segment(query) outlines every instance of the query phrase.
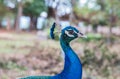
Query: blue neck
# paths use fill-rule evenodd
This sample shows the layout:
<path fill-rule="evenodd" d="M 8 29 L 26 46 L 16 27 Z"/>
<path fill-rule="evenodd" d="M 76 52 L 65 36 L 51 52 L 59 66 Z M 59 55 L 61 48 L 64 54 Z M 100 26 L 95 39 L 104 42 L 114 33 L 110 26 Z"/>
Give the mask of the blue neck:
<path fill-rule="evenodd" d="M 64 70 L 58 75 L 61 76 L 62 76 L 66 79 L 82 79 L 82 65 L 78 57 L 72 49 L 69 44 L 70 43 L 67 43 L 61 39 L 60 38 L 60 43 L 63 50 L 65 54 L 65 59 Z"/>
<path fill-rule="evenodd" d="M 60 43 L 63 50 L 65 54 L 65 62 L 63 71 L 61 73 L 54 76 L 30 76 L 23 78 L 19 78 L 22 79 L 82 79 L 82 65 L 78 57 L 67 42 L 62 40 L 63 39 L 60 39 Z"/>

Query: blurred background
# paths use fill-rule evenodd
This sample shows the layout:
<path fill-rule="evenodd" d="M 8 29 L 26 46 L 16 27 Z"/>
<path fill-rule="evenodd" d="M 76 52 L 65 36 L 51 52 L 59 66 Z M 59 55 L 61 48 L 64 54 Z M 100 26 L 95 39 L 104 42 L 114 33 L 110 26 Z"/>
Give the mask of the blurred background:
<path fill-rule="evenodd" d="M 0 79 L 14 79 L 18 77 L 21 77 L 29 75 L 54 75 L 58 73 L 63 69 L 63 65 L 64 65 L 60 47 L 59 42 L 59 34 L 56 34 L 56 40 L 51 40 L 49 36 L 49 30 L 54 21 L 55 22 L 59 25 L 56 30 L 60 30 L 60 28 L 63 28 L 69 25 L 71 25 L 77 28 L 82 32 L 86 34 L 89 37 L 86 39 L 78 39 L 72 42 L 72 47 L 77 53 L 77 54 L 80 58 L 83 65 L 83 79 L 120 79 L 120 0 L 0 0 Z"/>

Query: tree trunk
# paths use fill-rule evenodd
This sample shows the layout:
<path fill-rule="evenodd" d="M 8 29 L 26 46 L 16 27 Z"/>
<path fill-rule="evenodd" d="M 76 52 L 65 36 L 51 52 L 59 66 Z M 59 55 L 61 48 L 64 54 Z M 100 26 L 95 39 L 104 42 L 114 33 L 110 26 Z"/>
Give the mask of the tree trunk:
<path fill-rule="evenodd" d="M 110 19 L 110 25 L 109 23 L 110 27 L 107 39 L 107 43 L 111 45 L 113 44 L 113 42 L 111 38 L 112 36 L 112 26 L 113 28 L 116 22 L 112 12 L 111 14 Z"/>
<path fill-rule="evenodd" d="M 22 2 L 19 2 L 18 5 L 18 11 L 16 21 L 15 25 L 15 29 L 16 31 L 20 31 L 20 18 L 22 15 L 23 7 L 22 6 Z"/>
<path fill-rule="evenodd" d="M 31 21 L 30 19 L 30 29 L 29 27 L 30 31 L 32 30 L 36 30 L 37 17 L 31 16 L 30 17 Z"/>
<path fill-rule="evenodd" d="M 1 21 L 0 22 L 0 28 L 2 28 Z"/>
<path fill-rule="evenodd" d="M 9 30 L 11 29 L 10 17 L 7 17 L 7 25 L 6 29 Z"/>
<path fill-rule="evenodd" d="M 48 18 L 52 18 L 51 17 L 55 18 L 56 16 L 54 15 L 56 15 L 55 11 L 52 7 L 48 7 Z"/>

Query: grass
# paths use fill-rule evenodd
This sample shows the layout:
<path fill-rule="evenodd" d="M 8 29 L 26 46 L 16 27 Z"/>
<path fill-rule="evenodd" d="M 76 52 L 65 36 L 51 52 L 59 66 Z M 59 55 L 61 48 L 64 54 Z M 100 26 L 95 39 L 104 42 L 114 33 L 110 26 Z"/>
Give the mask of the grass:
<path fill-rule="evenodd" d="M 26 54 L 30 52 L 33 47 L 34 49 L 34 46 L 38 46 L 38 48 L 45 47 L 46 46 L 57 47 L 58 49 L 59 46 L 53 43 L 56 43 L 50 40 L 38 40 L 40 39 L 36 36 L 38 35 L 33 34 L 23 33 L 18 34 L 16 33 L 11 33 L 9 34 L 4 34 L 4 37 L 0 37 L 0 53 L 5 53 L 9 54 L 14 53 L 21 53 Z"/>
<path fill-rule="evenodd" d="M 0 55 L 5 54 L 5 56 L 9 56 L 11 54 L 18 54 L 18 57 L 20 53 L 21 54 L 25 56 L 25 55 L 29 54 L 27 58 L 26 58 L 21 61 L 26 61 L 28 62 L 24 65 L 19 65 L 17 61 L 16 62 L 12 60 L 5 60 L 1 58 L 0 65 L 2 69 L 6 71 L 11 73 L 15 71 L 18 73 L 23 72 L 24 72 L 29 68 L 25 68 L 30 66 L 28 66 L 27 66 L 29 62 L 32 62 L 31 64 L 32 66 L 30 71 L 35 69 L 32 67 L 36 67 L 36 69 L 36 70 L 40 70 L 41 69 L 37 69 L 38 68 L 36 65 L 36 61 L 35 61 L 34 60 L 34 57 L 39 58 L 40 58 L 39 61 L 42 58 L 46 60 L 48 64 L 48 60 L 53 61 L 53 62 L 57 61 L 57 63 L 60 63 L 61 60 L 54 54 L 57 52 L 57 54 L 60 53 L 60 46 L 58 41 L 53 41 L 49 39 L 42 39 L 38 38 L 36 34 L 22 33 L 19 34 L 13 33 L 8 34 L 12 37 L 8 37 L 7 33 L 6 36 L 2 37 L 0 37 Z M 114 46 L 116 49 L 116 43 L 115 43 L 111 46 L 110 46 L 105 43 L 105 38 L 98 34 L 88 34 L 88 36 L 87 40 L 81 39 L 80 39 L 77 41 L 72 45 L 75 50 L 79 56 L 81 53 L 82 52 L 84 52 L 84 56 L 82 57 L 80 55 L 81 60 L 82 60 L 84 69 L 89 69 L 90 71 L 90 67 L 89 66 L 93 67 L 94 71 L 96 67 L 96 72 L 98 72 L 97 68 L 98 70 L 99 68 L 99 76 L 101 76 L 101 74 L 107 75 L 109 74 L 108 71 L 109 66 L 111 66 L 111 68 L 113 68 L 112 66 L 116 67 L 115 66 L 111 61 L 113 62 L 117 60 L 117 58 L 112 56 L 111 52 L 115 54 L 117 53 L 109 50 L 110 49 L 114 50 L 113 49 Z M 10 75 L 7 75 L 10 73 L 5 73 L 5 71 L 3 75 L 0 75 L 2 79 L 10 79 Z M 99 55 L 103 56 L 99 59 L 96 57 Z M 113 38 L 116 39 L 112 41 L 119 41 L 119 39 L 117 38 Z M 105 66 L 101 66 L 104 65 L 104 61 L 106 60 L 109 62 L 105 63 Z M 119 49 L 118 45 L 119 46 L 120 46 L 118 42 L 117 44 L 118 51 Z M 51 71 L 49 66 L 46 67 Z M 55 65 L 52 67 L 56 67 L 56 63 Z M 55 57 L 56 59 L 56 60 L 52 58 Z M 91 75 L 92 75 L 92 73 L 88 73 Z M 104 79 L 108 79 L 110 78 L 106 78 Z M 46 57 L 47 55 L 48 59 Z M 109 59 L 110 61 L 110 62 L 108 61 Z M 34 62 L 35 62 L 35 65 L 34 65 Z M 80 50 L 82 49 L 83 51 Z M 100 67 L 98 66 L 101 65 Z M 42 64 L 44 64 L 43 62 Z M 100 64 L 101 62 L 102 64 Z M 107 67 L 106 65 L 107 63 Z M 103 79 L 102 77 L 101 79 Z M 111 79 L 113 79 L 112 77 Z M 51 64 L 50 65 L 51 67 Z"/>
<path fill-rule="evenodd" d="M 0 48 L 0 53 L 8 53 L 6 54 L 13 53 L 27 53 L 31 50 L 24 48 L 28 46 L 33 46 L 34 43 L 29 41 L 23 40 L 10 40 L 0 39 L 0 46 L 1 50 Z"/>

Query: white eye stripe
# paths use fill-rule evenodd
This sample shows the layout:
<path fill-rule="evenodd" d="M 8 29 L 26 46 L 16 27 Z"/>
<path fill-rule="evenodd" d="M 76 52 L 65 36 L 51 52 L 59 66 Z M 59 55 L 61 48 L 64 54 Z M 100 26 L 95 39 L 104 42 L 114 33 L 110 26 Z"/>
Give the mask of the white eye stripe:
<path fill-rule="evenodd" d="M 67 30 L 71 30 L 73 29 L 69 29 Z"/>
<path fill-rule="evenodd" d="M 69 34 L 69 32 L 65 30 L 65 34 L 66 34 L 70 37 L 74 37 L 74 35 Z"/>
<path fill-rule="evenodd" d="M 78 33 L 74 30 L 73 30 L 75 34 L 76 32 L 76 34 Z M 72 29 L 68 29 L 68 31 L 72 30 Z"/>
<path fill-rule="evenodd" d="M 77 32 L 75 30 L 74 32 L 77 34 Z"/>

